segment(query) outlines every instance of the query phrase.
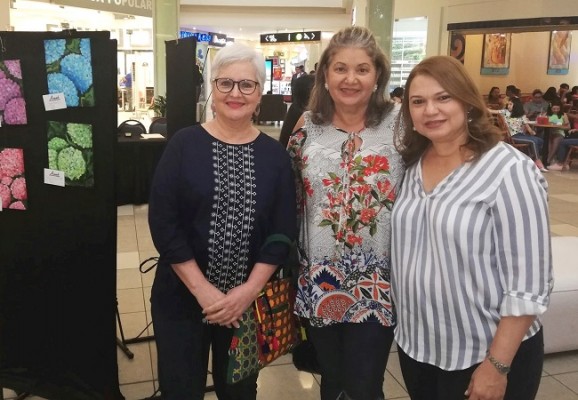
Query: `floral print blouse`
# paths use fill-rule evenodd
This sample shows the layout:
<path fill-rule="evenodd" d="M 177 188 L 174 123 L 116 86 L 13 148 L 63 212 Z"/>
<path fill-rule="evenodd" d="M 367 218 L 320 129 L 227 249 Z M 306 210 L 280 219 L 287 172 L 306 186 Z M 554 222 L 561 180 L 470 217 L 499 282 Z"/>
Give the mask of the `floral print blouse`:
<path fill-rule="evenodd" d="M 397 108 L 388 114 L 378 126 L 366 129 L 356 134 L 347 132 L 331 125 L 316 125 L 311 122 L 309 113 L 305 113 L 305 123 L 302 130 L 295 133 L 289 141 L 288 148 L 296 174 L 299 209 L 301 218 L 301 231 L 299 243 L 309 262 L 299 273 L 296 314 L 309 319 L 312 326 L 320 327 L 338 323 L 376 322 L 386 326 L 393 326 L 395 321 L 390 294 L 390 275 L 391 209 L 404 173 L 402 159 L 394 147 L 393 134 L 398 112 Z M 361 146 L 355 151 L 355 137 L 360 138 Z"/>

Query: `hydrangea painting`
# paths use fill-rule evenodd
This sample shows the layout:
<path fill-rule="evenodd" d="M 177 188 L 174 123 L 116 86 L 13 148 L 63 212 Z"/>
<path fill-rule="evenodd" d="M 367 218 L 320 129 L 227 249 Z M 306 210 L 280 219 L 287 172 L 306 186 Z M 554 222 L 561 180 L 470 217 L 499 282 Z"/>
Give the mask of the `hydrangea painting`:
<path fill-rule="evenodd" d="M 66 103 L 67 107 L 90 107 L 95 105 L 94 97 L 92 65 L 91 62 L 91 43 L 89 38 L 69 38 L 67 39 L 53 39 L 44 41 L 45 56 L 48 84 L 48 91 L 50 94 L 59 93 L 64 93 Z"/>
<path fill-rule="evenodd" d="M 2 204 L 2 209 L 27 210 L 27 190 L 25 176 L 23 149 L 17 148 L 0 148 L 0 200 Z"/>
<path fill-rule="evenodd" d="M 93 150 L 92 125 L 79 123 L 48 121 L 48 150 L 49 168 L 56 170 L 63 171 L 65 176 L 65 185 L 72 186 L 92 187 L 94 185 L 93 164 Z"/>
<path fill-rule="evenodd" d="M 11 125 L 23 125 L 27 124 L 27 119 L 24 96 L 23 95 L 23 85 L 20 60 L 6 60 L 0 62 L 0 125 L 4 124 Z"/>

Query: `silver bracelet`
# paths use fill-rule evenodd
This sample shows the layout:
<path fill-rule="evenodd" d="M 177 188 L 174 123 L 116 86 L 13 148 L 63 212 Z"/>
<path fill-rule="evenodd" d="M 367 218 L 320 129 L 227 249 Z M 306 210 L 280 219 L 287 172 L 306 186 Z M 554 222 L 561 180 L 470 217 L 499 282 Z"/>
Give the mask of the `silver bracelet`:
<path fill-rule="evenodd" d="M 501 375 L 507 375 L 510 371 L 511 370 L 510 366 L 497 360 L 488 352 L 487 354 L 487 358 L 489 361 L 497 370 Z"/>

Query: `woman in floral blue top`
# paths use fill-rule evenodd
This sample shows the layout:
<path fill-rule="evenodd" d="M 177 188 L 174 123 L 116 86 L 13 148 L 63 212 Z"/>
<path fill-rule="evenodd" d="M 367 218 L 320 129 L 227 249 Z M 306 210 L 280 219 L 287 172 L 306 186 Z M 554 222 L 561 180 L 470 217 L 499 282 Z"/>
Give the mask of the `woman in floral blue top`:
<path fill-rule="evenodd" d="M 288 147 L 298 179 L 298 194 L 302 221 L 300 242 L 309 260 L 309 265 L 300 272 L 296 305 L 296 313 L 310 321 L 309 336 L 316 348 L 322 372 L 321 400 L 333 400 L 340 398 L 358 400 L 384 399 L 382 387 L 395 321 L 390 295 L 390 212 L 404 169 L 393 142 L 393 132 L 397 119 L 397 108 L 385 98 L 386 87 L 390 74 L 390 65 L 370 31 L 360 27 L 348 27 L 335 35 L 321 57 L 310 104 L 310 111 L 304 114 L 301 128 L 291 137 Z"/>

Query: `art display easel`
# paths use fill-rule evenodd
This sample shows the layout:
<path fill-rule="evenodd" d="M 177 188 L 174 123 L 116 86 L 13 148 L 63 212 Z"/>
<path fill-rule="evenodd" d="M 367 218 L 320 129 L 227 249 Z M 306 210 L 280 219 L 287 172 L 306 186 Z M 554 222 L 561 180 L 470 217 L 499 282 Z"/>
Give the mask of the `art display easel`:
<path fill-rule="evenodd" d="M 28 198 L 26 211 L 4 210 L 0 213 L 0 328 L 0 386 L 20 393 L 61 400 L 124 400 L 119 388 L 115 333 L 116 257 L 116 211 L 114 181 L 114 168 L 116 137 L 116 41 L 110 39 L 109 32 L 66 31 L 62 32 L 0 32 L 3 46 L 1 60 L 20 60 L 28 121 L 26 125 L 4 125 L 0 127 L 0 147 L 23 148 Z M 91 107 L 72 107 L 51 111 L 45 109 L 42 96 L 48 93 L 44 40 L 88 37 L 91 44 L 91 59 L 95 105 Z M 44 183 L 44 168 L 48 168 L 47 121 L 73 122 L 92 125 L 94 180 L 93 187 L 53 186 Z"/>

